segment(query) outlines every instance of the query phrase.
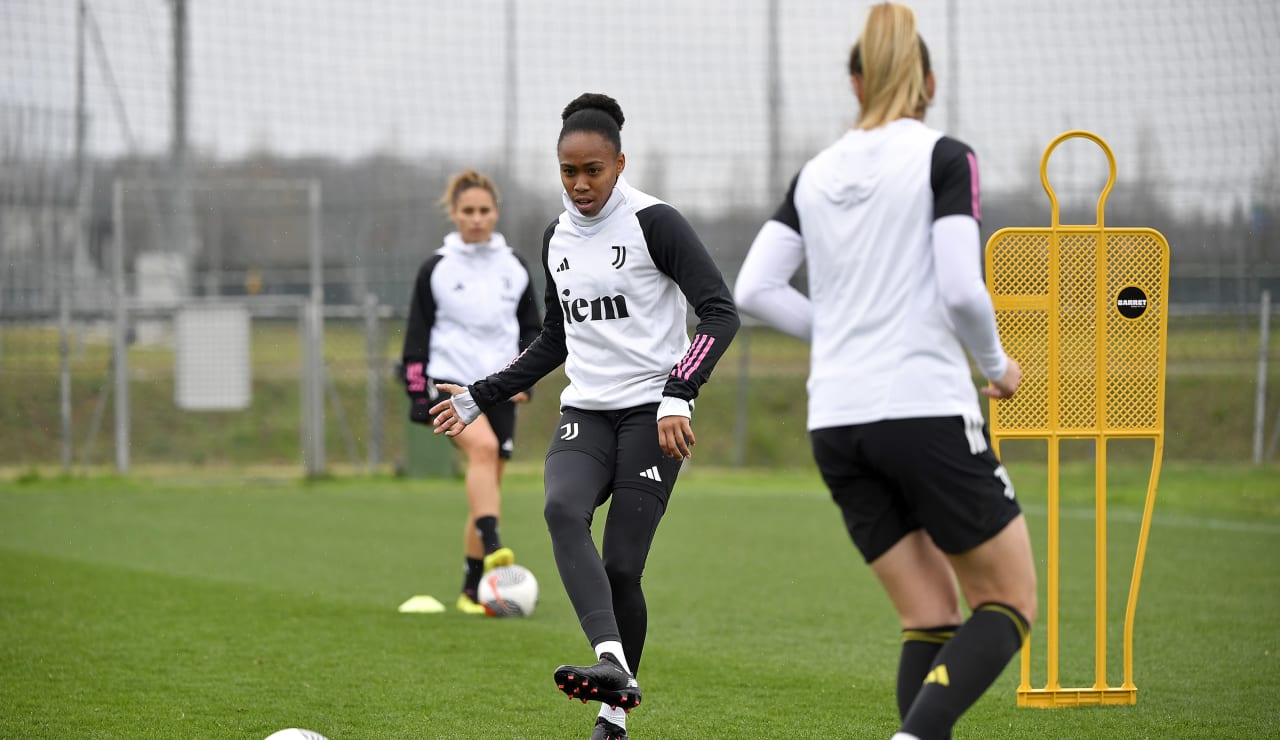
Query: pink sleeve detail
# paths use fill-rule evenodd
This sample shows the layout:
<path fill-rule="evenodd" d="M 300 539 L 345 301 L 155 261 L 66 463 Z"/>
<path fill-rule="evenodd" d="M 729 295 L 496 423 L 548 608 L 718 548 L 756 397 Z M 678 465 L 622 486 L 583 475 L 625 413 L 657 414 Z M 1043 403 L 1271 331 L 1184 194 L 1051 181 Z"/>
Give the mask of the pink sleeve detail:
<path fill-rule="evenodd" d="M 406 379 L 409 392 L 425 392 L 427 384 L 423 363 L 419 362 L 415 362 L 407 365 L 406 370 Z"/>
<path fill-rule="evenodd" d="M 697 335 L 693 343 L 682 359 L 673 370 L 671 374 L 683 380 L 689 380 L 696 371 L 714 343 L 715 338 L 704 335 Z"/>

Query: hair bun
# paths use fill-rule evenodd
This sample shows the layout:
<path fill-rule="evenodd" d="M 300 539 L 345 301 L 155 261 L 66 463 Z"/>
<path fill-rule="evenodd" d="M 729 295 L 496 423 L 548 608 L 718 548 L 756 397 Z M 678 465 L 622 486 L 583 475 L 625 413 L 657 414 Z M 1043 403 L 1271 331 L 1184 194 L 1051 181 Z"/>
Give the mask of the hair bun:
<path fill-rule="evenodd" d="M 624 123 L 625 118 L 619 103 L 613 98 L 605 94 L 597 93 L 583 93 L 568 104 L 562 112 L 562 121 L 567 121 L 569 117 L 580 111 L 591 109 L 598 110 L 604 113 L 614 120 L 620 131 Z"/>

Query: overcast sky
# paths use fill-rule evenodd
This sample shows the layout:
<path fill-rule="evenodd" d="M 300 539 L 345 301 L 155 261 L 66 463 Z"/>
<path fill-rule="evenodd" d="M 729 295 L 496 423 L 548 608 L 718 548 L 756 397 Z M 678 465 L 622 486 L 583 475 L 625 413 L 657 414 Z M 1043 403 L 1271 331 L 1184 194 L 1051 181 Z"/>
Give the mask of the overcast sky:
<path fill-rule="evenodd" d="M 1056 134 L 1081 127 L 1101 134 L 1115 148 L 1121 180 L 1149 171 L 1160 176 L 1162 196 L 1182 207 L 1221 210 L 1251 200 L 1269 177 L 1273 188 L 1280 151 L 1280 1 L 1260 0 L 1116 2 L 1112 0 L 931 0 L 913 3 L 939 75 L 940 93 L 927 119 L 977 148 L 986 189 L 1038 188 L 1038 155 Z M 582 91 L 608 92 L 620 100 L 629 119 L 622 135 L 632 177 L 641 183 L 662 166 L 663 198 L 687 207 L 712 209 L 727 200 L 772 204 L 802 160 L 838 135 L 856 115 L 843 64 L 869 3 L 779 0 L 784 182 L 766 178 L 768 127 L 766 83 L 767 0 L 633 0 L 589 4 L 567 0 L 520 0 L 516 6 L 517 126 L 511 133 L 518 177 L 556 192 L 554 145 L 562 106 Z M 252 151 L 354 158 L 376 152 L 415 157 L 443 153 L 484 166 L 500 158 L 507 137 L 505 0 L 430 1 L 308 0 L 189 0 L 191 36 L 190 139 L 202 154 L 231 159 Z M 170 3 L 166 0 L 88 0 L 106 52 L 90 47 L 88 91 L 93 153 L 164 152 L 170 137 Z M 75 0 L 0 0 L 0 152 L 36 157 L 70 152 L 75 62 Z M 1066 191 L 1096 191 L 1101 185 L 1101 156 L 1079 146 L 1053 161 L 1050 180 Z"/>

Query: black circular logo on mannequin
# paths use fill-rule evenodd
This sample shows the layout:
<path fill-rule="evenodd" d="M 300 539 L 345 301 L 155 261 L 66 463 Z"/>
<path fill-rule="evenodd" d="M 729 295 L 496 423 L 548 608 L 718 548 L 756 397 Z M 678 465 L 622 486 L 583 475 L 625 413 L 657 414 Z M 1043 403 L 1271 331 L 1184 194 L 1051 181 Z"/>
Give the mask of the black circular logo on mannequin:
<path fill-rule="evenodd" d="M 1135 319 L 1141 316 L 1145 311 L 1148 303 L 1146 294 L 1140 287 L 1130 286 L 1121 290 L 1116 299 L 1116 306 L 1121 315 L 1130 319 Z"/>

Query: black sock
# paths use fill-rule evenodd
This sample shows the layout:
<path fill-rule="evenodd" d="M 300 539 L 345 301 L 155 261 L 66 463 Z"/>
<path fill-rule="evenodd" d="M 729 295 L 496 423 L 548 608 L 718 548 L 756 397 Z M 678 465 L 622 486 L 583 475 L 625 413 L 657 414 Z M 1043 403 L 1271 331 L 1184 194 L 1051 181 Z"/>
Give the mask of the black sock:
<path fill-rule="evenodd" d="M 897 680 L 897 697 L 900 719 L 905 718 L 926 677 L 933 665 L 935 658 L 946 643 L 955 633 L 960 625 L 949 625 L 940 627 L 921 629 L 906 629 L 902 631 L 902 645 Z"/>
<path fill-rule="evenodd" d="M 499 535 L 498 520 L 496 516 L 482 516 L 475 519 L 475 525 L 481 540 L 485 554 L 489 554 L 501 548 L 502 547 Z"/>
<path fill-rule="evenodd" d="M 978 606 L 970 617 L 940 651 L 902 725 L 902 731 L 926 740 L 948 737 L 952 727 L 959 718 L 986 690 L 999 676 L 1011 658 L 1021 647 L 1029 630 L 1028 622 L 1015 608 L 1000 603 L 986 603 Z"/>
<path fill-rule="evenodd" d="M 473 602 L 477 600 L 478 589 L 483 573 L 483 560 L 468 557 L 465 559 L 464 572 L 464 580 L 462 590 Z"/>

